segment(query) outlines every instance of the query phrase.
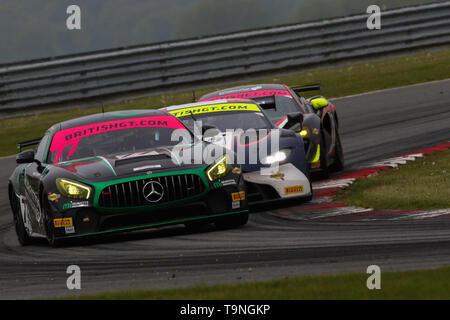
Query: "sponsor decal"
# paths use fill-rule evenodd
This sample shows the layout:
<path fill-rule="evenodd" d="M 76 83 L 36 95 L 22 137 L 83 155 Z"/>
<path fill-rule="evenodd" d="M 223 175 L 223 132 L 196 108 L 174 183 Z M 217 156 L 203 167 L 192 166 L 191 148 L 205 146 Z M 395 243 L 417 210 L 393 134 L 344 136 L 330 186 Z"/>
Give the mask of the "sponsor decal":
<path fill-rule="evenodd" d="M 284 190 L 285 195 L 295 194 L 299 193 L 303 193 L 303 185 L 297 185 L 299 186 L 295 186 L 285 187 Z"/>
<path fill-rule="evenodd" d="M 29 182 L 27 174 L 26 176 L 25 174 L 24 179 L 25 194 L 27 198 L 27 203 L 30 207 L 31 211 L 35 214 L 38 221 L 42 221 L 43 217 L 42 212 L 40 205 L 40 201 L 33 190 Z"/>
<path fill-rule="evenodd" d="M 54 162 L 58 162 L 66 146 L 73 145 L 67 157 L 70 158 L 74 153 L 78 145 L 80 139 L 94 135 L 113 131 L 134 128 L 157 128 L 186 129 L 180 121 L 170 116 L 154 116 L 152 117 L 147 117 L 110 121 L 71 128 L 59 131 L 54 136 L 50 148 L 50 152 L 58 152 Z"/>
<path fill-rule="evenodd" d="M 254 90 L 258 90 L 262 89 L 262 86 L 256 86 L 254 87 L 234 88 L 230 89 L 226 89 L 218 92 L 219 95 L 231 94 L 234 93 L 245 92 Z"/>
<path fill-rule="evenodd" d="M 32 232 L 32 227 L 31 223 L 30 210 L 27 204 L 26 205 L 27 201 L 26 198 L 23 196 L 18 196 L 20 200 L 20 206 L 23 220 L 25 228 L 29 234 Z"/>
<path fill-rule="evenodd" d="M 68 209 L 74 208 L 87 207 L 89 206 L 89 202 L 87 201 L 83 201 L 81 202 L 75 202 L 65 203 L 63 206 L 63 210 Z"/>
<path fill-rule="evenodd" d="M 235 201 L 245 200 L 245 191 L 241 191 L 241 192 L 232 193 L 232 199 L 233 203 Z"/>
<path fill-rule="evenodd" d="M 240 201 L 233 201 L 232 204 L 232 209 L 235 209 L 240 208 Z"/>
<path fill-rule="evenodd" d="M 215 188 L 219 188 L 223 187 L 223 183 L 219 181 L 217 181 L 213 183 L 213 187 Z"/>
<path fill-rule="evenodd" d="M 223 95 L 203 100 L 202 101 L 222 100 L 223 99 L 250 99 L 259 97 L 280 96 L 288 96 L 290 97 L 291 95 L 288 90 L 256 90 L 258 91 L 253 91 L 236 93 Z"/>
<path fill-rule="evenodd" d="M 319 129 L 315 128 L 313 128 L 312 132 L 317 135 L 318 133 L 319 135 Z"/>
<path fill-rule="evenodd" d="M 240 168 L 236 167 L 232 169 L 232 173 L 237 174 L 241 174 L 242 172 L 242 170 Z"/>
<path fill-rule="evenodd" d="M 283 173 L 277 172 L 274 174 L 270 175 L 270 179 L 271 178 L 284 181 L 284 179 L 285 175 Z"/>
<path fill-rule="evenodd" d="M 72 218 L 58 218 L 53 220 L 54 222 L 54 227 L 57 228 L 65 227 L 69 227 L 73 226 L 73 222 Z"/>
<path fill-rule="evenodd" d="M 222 181 L 221 182 L 223 186 L 234 185 L 236 184 L 236 181 L 232 179 L 228 180 Z"/>
<path fill-rule="evenodd" d="M 48 195 L 48 200 L 54 202 L 58 202 L 58 200 L 61 196 L 60 194 L 50 193 Z"/>
<path fill-rule="evenodd" d="M 310 167 L 313 168 L 319 168 L 321 165 L 321 163 L 322 162 L 319 161 L 311 163 Z"/>
<path fill-rule="evenodd" d="M 259 112 L 261 111 L 259 107 L 254 104 L 237 103 L 235 104 L 220 104 L 208 106 L 191 107 L 170 111 L 168 112 L 177 117 L 187 116 L 193 114 L 199 114 L 219 112 L 236 111 L 250 111 L 255 112 L 253 111 Z"/>
<path fill-rule="evenodd" d="M 65 233 L 67 234 L 71 234 L 75 233 L 75 229 L 74 226 L 69 226 L 65 227 Z"/>

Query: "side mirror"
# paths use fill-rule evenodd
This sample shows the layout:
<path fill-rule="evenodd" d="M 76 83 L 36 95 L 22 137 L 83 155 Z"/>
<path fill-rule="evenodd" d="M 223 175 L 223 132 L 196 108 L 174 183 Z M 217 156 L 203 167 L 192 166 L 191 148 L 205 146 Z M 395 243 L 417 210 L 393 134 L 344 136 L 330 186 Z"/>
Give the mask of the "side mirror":
<path fill-rule="evenodd" d="M 328 100 L 322 97 L 318 97 L 320 98 L 315 98 L 311 100 L 311 103 L 314 109 L 317 110 L 321 109 L 328 106 L 329 104 Z"/>
<path fill-rule="evenodd" d="M 298 131 L 302 128 L 303 122 L 303 114 L 300 112 L 296 112 L 292 113 L 289 113 L 287 116 L 288 121 L 287 122 L 284 127 L 287 129 L 292 129 L 290 130 Z"/>
<path fill-rule="evenodd" d="M 35 151 L 30 149 L 31 150 L 26 150 L 20 153 L 16 156 L 16 162 L 17 164 L 32 163 L 35 161 Z"/>

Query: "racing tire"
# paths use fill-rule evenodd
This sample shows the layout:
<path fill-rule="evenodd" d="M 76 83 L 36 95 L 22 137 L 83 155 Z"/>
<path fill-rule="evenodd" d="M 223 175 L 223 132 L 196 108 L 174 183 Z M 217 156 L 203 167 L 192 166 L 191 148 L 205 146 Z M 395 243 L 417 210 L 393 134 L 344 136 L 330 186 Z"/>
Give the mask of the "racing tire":
<path fill-rule="evenodd" d="M 43 189 L 41 203 L 42 209 L 42 213 L 44 217 L 44 225 L 46 233 L 46 237 L 49 245 L 52 247 L 57 247 L 61 244 L 60 240 L 56 239 L 55 235 L 55 231 L 53 221 L 51 214 L 47 197 L 45 197 L 46 193 Z"/>
<path fill-rule="evenodd" d="M 34 243 L 35 241 L 34 239 L 29 236 L 24 225 L 21 209 L 19 201 L 14 192 L 10 191 L 10 203 L 13 214 L 15 229 L 19 243 L 23 246 L 29 245 Z"/>
<path fill-rule="evenodd" d="M 219 229 L 227 229 L 236 228 L 244 225 L 247 224 L 249 217 L 249 213 L 241 213 L 239 214 L 234 214 L 224 217 L 222 217 L 214 222 L 215 226 Z"/>
<path fill-rule="evenodd" d="M 319 174 L 321 179 L 325 179 L 329 178 L 330 174 L 330 170 L 327 159 L 326 152 L 329 148 L 326 148 L 325 140 L 322 132 L 320 139 L 320 172 Z"/>
<path fill-rule="evenodd" d="M 334 162 L 332 166 L 332 169 L 335 173 L 344 169 L 344 157 L 342 145 L 340 137 L 338 134 L 337 130 L 336 132 L 337 141 L 336 146 L 335 157 Z"/>

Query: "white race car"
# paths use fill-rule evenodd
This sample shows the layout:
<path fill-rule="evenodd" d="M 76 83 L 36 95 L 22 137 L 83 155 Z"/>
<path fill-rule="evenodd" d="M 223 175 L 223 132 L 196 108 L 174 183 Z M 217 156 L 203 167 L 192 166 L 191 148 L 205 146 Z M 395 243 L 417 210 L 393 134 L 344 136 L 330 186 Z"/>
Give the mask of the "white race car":
<path fill-rule="evenodd" d="M 241 166 L 246 184 L 249 205 L 294 198 L 298 198 L 304 201 L 309 201 L 312 197 L 312 191 L 309 168 L 305 155 L 305 151 L 302 137 L 297 133 L 301 129 L 303 117 L 301 113 L 288 114 L 289 122 L 285 127 L 291 129 L 280 129 L 274 126 L 265 113 L 254 101 L 231 99 L 172 106 L 162 109 L 181 119 L 195 134 L 203 139 L 226 147 L 231 150 L 237 155 L 235 159 Z"/>

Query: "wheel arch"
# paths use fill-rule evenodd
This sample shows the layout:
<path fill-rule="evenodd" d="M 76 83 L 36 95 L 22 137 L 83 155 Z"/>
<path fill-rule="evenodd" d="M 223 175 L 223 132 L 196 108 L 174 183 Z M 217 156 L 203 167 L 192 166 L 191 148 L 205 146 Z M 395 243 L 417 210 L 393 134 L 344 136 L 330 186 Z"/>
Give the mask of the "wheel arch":
<path fill-rule="evenodd" d="M 335 113 L 334 111 L 334 116 L 337 130 L 339 127 L 339 118 L 336 111 Z"/>
<path fill-rule="evenodd" d="M 11 181 L 9 179 L 8 184 L 8 194 L 9 202 L 12 209 L 13 207 L 13 195 L 16 195 L 16 193 L 13 185 Z"/>
<path fill-rule="evenodd" d="M 331 115 L 327 112 L 324 116 L 323 120 L 322 121 L 322 128 L 327 131 L 327 133 L 331 135 L 332 133 Z"/>

